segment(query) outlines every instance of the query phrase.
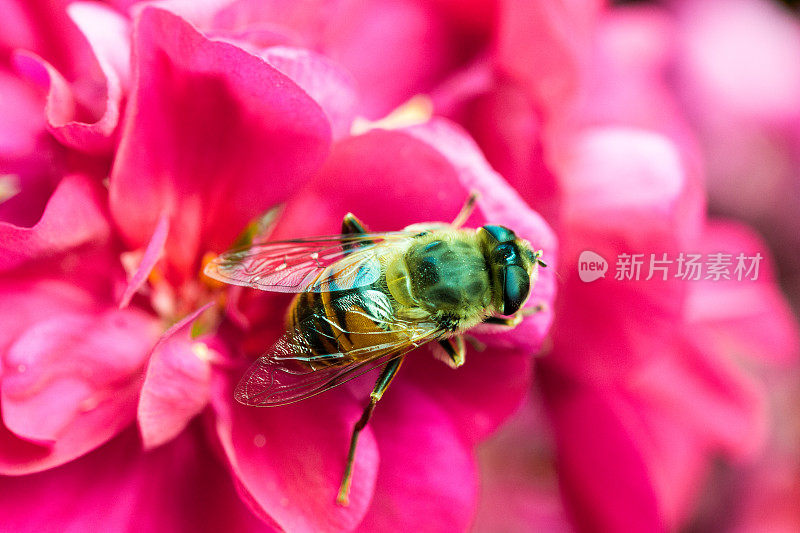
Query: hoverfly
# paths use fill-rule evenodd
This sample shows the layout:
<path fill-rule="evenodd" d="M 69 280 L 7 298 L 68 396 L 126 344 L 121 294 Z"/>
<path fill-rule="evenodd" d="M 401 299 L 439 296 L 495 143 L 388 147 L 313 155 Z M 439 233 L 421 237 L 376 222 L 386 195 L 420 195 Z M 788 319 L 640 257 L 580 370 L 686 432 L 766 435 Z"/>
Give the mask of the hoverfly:
<path fill-rule="evenodd" d="M 453 223 L 416 224 L 396 232 L 372 233 L 350 212 L 343 219 L 341 235 L 261 243 L 221 254 L 206 266 L 205 275 L 223 282 L 268 291 L 296 293 L 286 316 L 286 331 L 273 346 L 250 367 L 237 386 L 234 397 L 241 403 L 253 406 L 279 406 L 302 400 L 323 392 L 371 370 L 383 367 L 362 415 L 354 427 L 337 502 L 347 506 L 357 439 L 408 353 L 428 342 L 438 343 L 435 353 L 454 369 L 464 364 L 466 349 L 462 332 L 481 323 L 515 327 L 526 313 L 521 309 L 529 297 L 539 266 L 545 266 L 541 250 L 535 251 L 511 230 L 500 225 L 485 225 L 477 229 L 461 229 L 478 197 L 473 192 Z"/>

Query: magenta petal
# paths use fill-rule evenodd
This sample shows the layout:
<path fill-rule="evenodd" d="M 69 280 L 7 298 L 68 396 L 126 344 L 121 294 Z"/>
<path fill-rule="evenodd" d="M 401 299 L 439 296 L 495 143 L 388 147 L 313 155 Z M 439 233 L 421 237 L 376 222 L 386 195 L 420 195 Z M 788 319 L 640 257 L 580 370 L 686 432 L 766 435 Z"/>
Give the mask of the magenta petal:
<path fill-rule="evenodd" d="M 208 40 L 180 17 L 151 6 L 145 6 L 137 16 L 134 32 L 134 85 L 128 108 L 130 119 L 124 127 L 110 182 L 110 204 L 114 218 L 131 246 L 142 247 L 149 241 L 162 211 L 171 215 L 165 258 L 178 276 L 194 276 L 200 257 L 207 249 L 220 250 L 228 248 L 247 222 L 285 198 L 319 166 L 326 154 L 330 140 L 330 125 L 322 109 L 295 83 L 260 58 L 228 43 Z"/>
<path fill-rule="evenodd" d="M 372 504 L 360 527 L 360 531 L 464 531 L 468 529 L 476 509 L 477 475 L 475 462 L 470 445 L 459 438 L 458 432 L 446 408 L 429 398 L 421 389 L 403 384 L 397 384 L 384 396 L 371 422 L 378 444 L 381 460 Z"/>
<path fill-rule="evenodd" d="M 348 212 L 353 212 L 374 231 L 398 230 L 412 223 L 453 220 L 469 193 L 468 186 L 460 183 L 456 169 L 436 150 L 405 132 L 373 130 L 363 135 L 344 139 L 336 143 L 323 168 L 301 193 L 288 202 L 274 233 L 275 238 L 290 238 L 304 235 L 333 234 L 340 230 L 342 217 Z M 478 219 L 478 213 L 470 221 Z"/>
<path fill-rule="evenodd" d="M 0 477 L 0 490 L 4 494 L 0 506 L 4 529 L 21 532 L 105 531 L 123 532 L 132 531 L 152 533 L 185 531 L 202 532 L 234 531 L 244 533 L 271 530 L 248 511 L 239 499 L 227 473 L 204 442 L 200 431 L 196 428 L 167 445 L 147 454 L 142 451 L 135 431 L 129 430 L 91 454 L 58 468 L 35 474 L 17 477 Z"/>
<path fill-rule="evenodd" d="M 644 532 L 664 531 L 666 527 L 661 515 L 651 478 L 636 440 L 630 433 L 629 425 L 635 414 L 609 391 L 595 389 L 566 379 L 551 371 L 542 373 L 540 381 L 543 385 L 546 403 L 551 415 L 557 442 L 560 485 L 568 512 L 579 529 L 590 531 L 611 531 Z"/>
<path fill-rule="evenodd" d="M 270 42 L 283 33 L 284 40 L 319 52 L 345 68 L 357 82 L 361 93 L 359 97 L 359 114 L 374 119 L 385 115 L 414 95 L 426 92 L 445 72 L 463 60 L 464 51 L 455 42 L 456 29 L 440 5 L 412 0 L 372 0 L 368 2 L 343 3 L 327 0 L 292 2 L 255 0 L 219 1 L 209 2 L 169 2 L 167 8 L 183 16 L 208 35 L 235 35 L 239 41 L 244 40 L 256 45 L 265 38 Z M 459 14 L 466 12 L 459 3 Z"/>
<path fill-rule="evenodd" d="M 501 339 L 497 339 L 480 352 L 469 346 L 465 364 L 456 371 L 435 359 L 424 349 L 413 355 L 415 360 L 409 360 L 401 371 L 402 377 L 410 379 L 445 409 L 460 434 L 465 440 L 474 444 L 487 437 L 510 415 L 518 408 L 530 388 L 533 354 L 516 347 L 502 347 Z M 506 337 L 506 342 L 513 344 L 505 335 L 481 335 L 481 340 L 492 342 L 491 337 Z"/>
<path fill-rule="evenodd" d="M 495 55 L 500 68 L 520 80 L 540 107 L 550 111 L 562 111 L 565 103 L 576 94 L 580 83 L 581 70 L 587 60 L 597 16 L 604 5 L 600 0 L 547 0 L 539 2 L 530 2 L 526 0 L 510 0 L 502 4 Z"/>
<path fill-rule="evenodd" d="M 349 135 L 351 125 L 355 117 L 356 105 L 358 98 L 354 80 L 346 71 L 322 55 L 307 50 L 282 46 L 275 46 L 262 51 L 261 56 L 277 69 L 289 77 L 311 96 L 323 109 L 330 120 L 334 138 L 336 139 Z"/>
<path fill-rule="evenodd" d="M 0 147 L 1 161 L 5 165 L 11 160 L 28 157 L 34 157 L 36 148 L 44 129 L 44 121 L 42 114 L 43 99 L 31 84 L 3 68 L 0 72 L 0 90 L 4 96 L 0 104 L 0 110 L 4 119 L 0 122 Z"/>
<path fill-rule="evenodd" d="M 723 358 L 735 357 L 741 354 L 760 364 L 776 363 L 783 366 L 793 363 L 800 354 L 800 335 L 797 324 L 785 299 L 774 280 L 769 254 L 766 247 L 759 237 L 743 226 L 730 222 L 712 222 L 707 227 L 698 251 L 705 253 L 724 253 L 732 255 L 731 280 L 704 280 L 692 283 L 687 298 L 687 318 L 694 332 L 692 339 L 700 343 L 706 351 L 717 354 Z M 740 282 L 735 272 L 739 254 L 744 254 L 746 268 L 750 266 L 749 258 L 761 256 L 757 280 L 745 275 Z"/>
<path fill-rule="evenodd" d="M 0 220 L 22 226 L 31 226 L 39 219 L 46 203 L 63 174 L 62 165 L 62 147 L 47 133 L 45 117 L 42 111 L 45 104 L 45 96 L 32 84 L 9 71 L 0 69 L 0 112 L 0 163 L 0 186 L 3 190 L 3 200 L 0 204 Z"/>
<path fill-rule="evenodd" d="M 129 55 L 130 57 L 129 24 L 127 19 L 108 7 L 98 4 L 86 2 L 75 2 L 68 6 L 68 14 L 86 38 L 105 79 L 105 93 L 101 116 L 96 122 L 90 123 L 75 121 L 63 124 L 50 120 L 50 129 L 54 136 L 67 146 L 90 152 L 105 152 L 114 146 L 114 134 L 119 123 L 123 94 L 127 87 L 130 74 Z M 48 100 L 48 119 L 51 104 Z"/>
<path fill-rule="evenodd" d="M 702 436 L 690 431 L 686 431 L 679 414 L 655 410 L 640 405 L 638 421 L 640 425 L 638 432 L 640 452 L 647 462 L 653 487 L 657 495 L 662 517 L 673 528 L 679 524 L 685 524 L 687 519 L 696 509 L 698 498 L 707 482 L 709 472 L 708 449 Z"/>
<path fill-rule="evenodd" d="M 208 401 L 211 370 L 207 357 L 208 349 L 204 344 L 180 338 L 173 338 L 162 345 L 154 352 L 151 358 L 140 397 L 137 417 L 144 445 L 146 449 L 158 446 L 172 439 L 181 432 L 192 418 L 204 409 Z"/>
<path fill-rule="evenodd" d="M 538 399 L 531 396 L 503 427 L 489 440 L 481 444 L 477 451 L 481 480 L 477 512 L 472 531 L 506 531 L 510 532 L 537 531 L 552 533 L 566 533 L 573 530 L 568 522 L 555 477 L 554 453 L 551 432 L 544 419 L 544 407 Z"/>
<path fill-rule="evenodd" d="M 126 91 L 130 82 L 130 57 L 131 53 L 130 38 L 130 21 L 118 12 L 102 4 L 93 2 L 77 1 L 70 3 L 67 7 L 67 13 L 85 37 L 93 51 L 102 70 L 108 79 L 108 83 L 120 87 L 109 87 L 108 97 L 110 106 L 114 91 L 120 90 Z"/>
<path fill-rule="evenodd" d="M 600 127 L 583 130 L 570 144 L 567 153 L 563 154 L 559 163 L 561 184 L 564 196 L 563 219 L 570 236 L 567 264 L 575 264 L 580 250 L 591 249 L 598 253 L 644 251 L 661 254 L 682 244 L 684 248 L 697 238 L 703 219 L 703 197 L 687 169 L 678 146 L 665 137 L 645 130 L 620 127 Z M 596 247 L 611 240 L 617 248 L 606 250 Z"/>
<path fill-rule="evenodd" d="M 162 255 L 169 229 L 169 221 L 167 217 L 162 215 L 159 219 L 154 232 L 146 247 L 140 263 L 127 285 L 121 299 L 119 306 L 121 309 L 127 307 L 131 300 L 138 290 L 147 279 L 155 265 Z"/>
<path fill-rule="evenodd" d="M 696 434 L 706 442 L 735 456 L 751 455 L 758 451 L 765 441 L 767 426 L 766 407 L 759 387 L 753 377 L 747 374 L 730 359 L 720 358 L 716 353 L 705 353 L 688 347 L 682 351 L 651 361 L 640 369 L 632 379 L 635 393 L 642 403 L 681 417 L 682 431 Z"/>
<path fill-rule="evenodd" d="M 119 121 L 120 109 L 124 86 L 127 82 L 129 66 L 128 61 L 130 46 L 128 40 L 128 21 L 111 9 L 98 4 L 77 2 L 69 6 L 69 14 L 86 39 L 100 69 L 101 83 L 105 85 L 104 105 L 100 107 L 100 117 L 93 122 L 83 119 L 84 111 L 80 105 L 85 96 L 87 80 L 79 80 L 75 86 L 75 93 L 59 71 L 47 61 L 30 52 L 18 53 L 15 59 L 17 69 L 32 80 L 43 81 L 49 86 L 45 111 L 50 132 L 62 143 L 76 149 L 94 153 L 108 151 L 113 145 L 113 136 Z M 95 102 L 86 102 L 90 115 L 94 110 Z"/>
<path fill-rule="evenodd" d="M 360 415 L 361 407 L 343 390 L 331 391 L 324 396 L 277 408 L 255 408 L 232 403 L 232 392 L 224 378 L 217 380 L 217 390 L 212 395 L 212 403 L 217 414 L 217 432 L 235 478 L 238 482 L 244 498 L 259 515 L 287 531 L 299 532 L 312 531 L 316 532 L 351 530 L 361 521 L 368 507 L 377 474 L 378 452 L 372 432 L 368 427 L 361 435 L 353 475 L 353 484 L 348 507 L 339 506 L 335 501 L 345 462 L 352 426 Z"/>
<path fill-rule="evenodd" d="M 0 221 L 0 271 L 7 271 L 19 266 L 30 260 L 51 257 L 84 244 L 98 244 L 108 239 L 110 231 L 99 187 L 88 178 L 82 175 L 72 175 L 64 178 L 50 199 L 40 220 L 32 228 L 24 228 Z"/>
<path fill-rule="evenodd" d="M 667 14 L 667 10 L 653 5 L 645 5 L 606 10 L 598 26 L 591 58 L 586 70 L 590 80 L 585 86 L 583 97 L 573 118 L 581 124 L 611 124 L 637 127 L 664 134 L 674 140 L 688 153 L 694 152 L 696 140 L 685 122 L 685 114 L 678 106 L 672 76 L 674 50 L 679 33 Z"/>
<path fill-rule="evenodd" d="M 0 354 L 4 354 L 7 348 L 28 328 L 36 322 L 46 320 L 64 314 L 74 313 L 99 312 L 103 306 L 94 294 L 65 281 L 48 279 L 22 280 L 15 277 L 10 279 L 3 279 L 0 285 L 0 322 L 3 326 L 0 336 Z"/>
<path fill-rule="evenodd" d="M 134 418 L 139 376 L 158 327 L 149 316 L 131 310 L 115 311 L 98 314 L 69 314 L 37 323 L 22 334 L 4 355 L 1 398 L 3 421 L 8 428 L 20 437 L 36 442 L 52 442 L 50 453 L 41 460 L 23 464 L 15 464 L 0 450 L 1 469 L 6 473 L 22 473 L 40 470 L 65 462 L 83 454 L 109 439 Z"/>
<path fill-rule="evenodd" d="M 758 0 L 741 0 L 731 1 L 709 0 L 690 1 L 681 0 L 673 3 L 680 27 L 677 32 L 681 39 L 680 64 L 683 96 L 693 112 L 700 114 L 707 125 L 713 124 L 717 113 L 726 114 L 724 125 L 741 124 L 794 122 L 800 111 L 800 104 L 795 96 L 800 89 L 800 26 L 792 13 L 781 6 Z M 743 117 L 747 122 L 738 123 Z"/>
<path fill-rule="evenodd" d="M 52 130 L 64 125 L 73 120 L 77 112 L 77 104 L 71 89 L 67 81 L 60 72 L 44 59 L 31 52 L 25 51 L 17 51 L 12 57 L 15 68 L 21 75 L 37 84 L 48 88 L 45 111 L 48 127 Z"/>
<path fill-rule="evenodd" d="M 360 87 L 360 113 L 370 118 L 383 116 L 415 94 L 424 93 L 446 69 L 456 63 L 458 53 L 454 48 L 449 29 L 434 5 L 410 0 L 372 0 L 374 1 L 349 4 L 345 9 L 334 9 L 334 23 L 331 31 L 322 32 L 320 47 L 325 55 L 333 58 L 353 74 Z"/>
<path fill-rule="evenodd" d="M 457 95 L 458 87 L 444 87 L 444 98 L 451 92 L 451 98 L 461 98 L 462 111 L 454 110 L 453 115 L 473 136 L 493 168 L 497 170 L 520 194 L 529 204 L 537 209 L 549 220 L 557 220 L 557 187 L 556 178 L 545 158 L 543 143 L 543 121 L 520 86 L 507 82 L 503 83 L 492 80 L 493 85 L 482 89 L 476 94 Z M 477 65 L 487 71 L 486 65 Z"/>

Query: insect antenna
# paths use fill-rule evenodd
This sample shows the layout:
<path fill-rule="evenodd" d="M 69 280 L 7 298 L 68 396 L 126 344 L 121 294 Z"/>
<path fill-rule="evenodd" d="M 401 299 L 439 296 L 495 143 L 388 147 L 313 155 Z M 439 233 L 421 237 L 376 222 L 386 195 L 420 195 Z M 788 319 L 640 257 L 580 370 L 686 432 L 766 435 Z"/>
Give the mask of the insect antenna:
<path fill-rule="evenodd" d="M 453 221 L 451 225 L 455 228 L 461 227 L 469 217 L 474 209 L 475 204 L 480 195 L 477 191 L 473 190 L 470 193 L 462 208 Z"/>

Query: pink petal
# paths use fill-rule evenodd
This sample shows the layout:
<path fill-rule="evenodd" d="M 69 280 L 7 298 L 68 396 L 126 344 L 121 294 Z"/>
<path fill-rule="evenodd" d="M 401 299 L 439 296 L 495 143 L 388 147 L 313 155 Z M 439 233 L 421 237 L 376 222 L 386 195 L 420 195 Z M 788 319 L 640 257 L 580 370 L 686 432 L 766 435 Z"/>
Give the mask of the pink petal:
<path fill-rule="evenodd" d="M 752 456 L 763 447 L 767 431 L 767 414 L 762 391 L 754 378 L 743 371 L 731 361 L 687 347 L 669 357 L 650 361 L 631 377 L 634 394 L 641 398 L 642 403 L 652 406 L 681 419 L 682 431 L 698 435 L 699 439 L 723 450 L 734 456 Z"/>
<path fill-rule="evenodd" d="M 507 531 L 511 532 L 532 530 L 562 533 L 573 531 L 568 522 L 555 477 L 554 453 L 551 433 L 544 419 L 544 408 L 539 400 L 531 397 L 515 415 L 493 436 L 478 448 L 478 460 L 481 476 L 478 510 L 472 530 L 477 531 Z"/>
<path fill-rule="evenodd" d="M 85 105 L 83 87 L 77 84 L 77 93 L 73 94 L 73 88 L 56 68 L 44 59 L 32 53 L 19 53 L 15 58 L 16 67 L 24 75 L 33 80 L 47 80 L 48 91 L 46 113 L 49 131 L 62 143 L 73 148 L 94 153 L 107 151 L 113 146 L 112 135 L 118 125 L 123 88 L 127 84 L 129 44 L 128 39 L 128 23 L 123 17 L 110 9 L 99 5 L 78 2 L 69 7 L 70 16 L 83 33 L 99 66 L 103 80 L 98 83 L 105 85 L 104 101 L 101 106 L 92 101 L 87 107 L 101 109 L 99 119 L 84 119 L 81 106 Z"/>
<path fill-rule="evenodd" d="M 774 363 L 785 365 L 795 362 L 799 354 L 800 338 L 797 324 L 787 303 L 774 280 L 773 269 L 768 251 L 760 238 L 745 227 L 731 222 L 712 222 L 706 229 L 698 250 L 703 253 L 726 253 L 732 255 L 731 280 L 704 280 L 691 284 L 687 302 L 687 319 L 697 328 L 692 338 L 701 343 L 705 350 L 726 359 L 744 356 L 760 363 Z M 762 258 L 759 267 L 758 278 L 754 280 L 746 276 L 740 281 L 735 273 L 738 254 L 743 254 L 747 258 L 760 254 Z"/>
<path fill-rule="evenodd" d="M 36 442 L 51 442 L 50 453 L 35 461 L 16 463 L 6 453 L 0 452 L 3 472 L 19 474 L 41 470 L 63 463 L 83 454 L 108 440 L 133 419 L 142 366 L 158 327 L 149 316 L 130 310 L 106 312 L 102 314 L 69 314 L 37 323 L 22 334 L 4 355 L 1 399 L 5 426 L 21 437 Z M 9 451 L 15 447 L 9 443 Z"/>
<path fill-rule="evenodd" d="M 31 52 L 25 51 L 18 51 L 12 58 L 16 70 L 24 77 L 46 88 L 47 94 L 45 112 L 48 127 L 54 135 L 60 128 L 72 121 L 78 111 L 78 106 L 71 88 L 68 82 L 60 72 L 44 59 Z"/>
<path fill-rule="evenodd" d="M 457 64 L 459 51 L 454 46 L 446 23 L 433 6 L 409 0 L 378 0 L 360 4 L 356 3 L 349 9 L 339 9 L 332 29 L 322 34 L 321 51 L 341 64 L 354 76 L 360 89 L 360 112 L 371 119 L 383 116 L 416 94 L 423 93 L 448 69 Z"/>
<path fill-rule="evenodd" d="M 123 294 L 119 305 L 120 309 L 127 307 L 131 299 L 145 282 L 156 264 L 161 257 L 169 230 L 169 221 L 167 217 L 162 215 L 159 219 L 154 232 L 145 250 L 140 263 L 127 285 Z"/>
<path fill-rule="evenodd" d="M 77 1 L 70 3 L 67 7 L 67 12 L 69 16 L 84 35 L 93 51 L 104 74 L 109 78 L 108 83 L 112 85 L 118 84 L 120 89 L 125 92 L 129 86 L 130 80 L 130 24 L 128 19 L 116 11 L 98 3 Z M 117 88 L 109 87 L 109 101 L 112 97 L 111 91 Z"/>
<path fill-rule="evenodd" d="M 375 119 L 385 115 L 414 95 L 426 92 L 447 70 L 456 66 L 463 60 L 464 51 L 454 45 L 457 30 L 438 6 L 407 0 L 378 0 L 345 4 L 323 0 L 290 3 L 277 1 L 242 0 L 234 2 L 215 2 L 198 5 L 170 4 L 168 8 L 185 17 L 208 35 L 236 35 L 258 41 L 260 33 L 289 35 L 288 42 L 319 52 L 345 68 L 355 79 L 359 88 L 359 114 Z"/>
<path fill-rule="evenodd" d="M 690 130 L 677 100 L 671 78 L 673 65 L 675 43 L 678 31 L 664 9 L 651 5 L 617 7 L 606 11 L 598 24 L 591 59 L 586 66 L 584 90 L 571 114 L 570 120 L 584 126 L 613 124 L 645 129 L 662 134 L 670 138 L 680 146 L 684 156 L 690 159 L 698 172 L 702 171 L 697 160 L 695 132 Z"/>
<path fill-rule="evenodd" d="M 708 489 L 708 479 L 710 467 L 707 444 L 701 435 L 690 431 L 686 431 L 681 418 L 682 413 L 667 412 L 640 406 L 632 409 L 638 412 L 638 427 L 630 433 L 638 437 L 638 445 L 640 452 L 646 461 L 664 520 L 674 528 L 681 524 L 686 524 L 696 510 L 703 491 Z M 628 401 L 636 402 L 635 398 Z"/>
<path fill-rule="evenodd" d="M 111 176 L 110 199 L 113 216 L 131 247 L 142 247 L 150 239 L 160 214 L 166 210 L 170 215 L 170 232 L 165 249 L 168 264 L 179 277 L 193 276 L 204 250 L 225 250 L 249 220 L 286 198 L 322 161 L 330 140 L 330 127 L 322 109 L 297 85 L 260 59 L 228 43 L 209 41 L 176 15 L 148 5 L 138 13 L 134 33 L 134 86 L 128 109 L 132 118 L 125 125 Z"/>
<path fill-rule="evenodd" d="M 595 21 L 604 4 L 596 0 L 550 0 L 532 3 L 525 0 L 513 0 L 504 3 L 500 16 L 496 59 L 501 69 L 520 80 L 539 107 L 551 112 L 562 111 L 564 105 L 578 90 L 582 67 L 588 59 Z"/>
<path fill-rule="evenodd" d="M 49 319 L 59 315 L 75 312 L 99 312 L 103 305 L 92 292 L 63 280 L 41 278 L 31 279 L 21 279 L 15 276 L 11 279 L 1 279 L 0 284 L 0 322 L 3 326 L 0 336 L 0 354 L 4 354 L 9 346 L 28 328 L 36 322 Z"/>
<path fill-rule="evenodd" d="M 210 361 L 211 357 L 209 346 L 201 341 L 194 341 L 189 338 L 189 329 L 194 320 L 210 307 L 210 304 L 199 309 L 182 320 L 165 333 L 157 342 L 149 361 L 139 400 L 137 418 L 145 449 L 149 449 L 159 446 L 172 439 L 184 429 L 192 418 L 203 410 L 208 402 L 211 373 Z"/>
<path fill-rule="evenodd" d="M 33 227 L 25 228 L 0 221 L 0 271 L 8 271 L 34 259 L 43 259 L 55 256 L 82 245 L 103 243 L 109 238 L 110 230 L 105 214 L 105 209 L 100 190 L 89 178 L 82 175 L 70 175 L 63 179 L 49 201 L 41 218 Z"/>
<path fill-rule="evenodd" d="M 349 135 L 351 125 L 355 117 L 358 98 L 355 83 L 349 73 L 322 55 L 304 49 L 276 46 L 264 50 L 261 55 L 268 63 L 290 78 L 312 97 L 323 108 L 330 121 L 334 139 Z"/>
<path fill-rule="evenodd" d="M 398 230 L 409 224 L 430 221 L 451 221 L 457 214 L 469 194 L 469 186 L 461 183 L 457 171 L 449 161 L 432 147 L 404 132 L 373 130 L 363 135 L 344 139 L 335 144 L 332 152 L 319 174 L 287 204 L 275 230 L 273 238 L 289 238 L 307 235 L 334 234 L 340 231 L 342 217 L 350 210 L 374 231 Z M 482 211 L 478 208 L 468 224 L 471 226 L 481 220 Z M 439 190 L 441 194 L 430 194 Z"/>
<path fill-rule="evenodd" d="M 378 458 L 376 442 L 369 427 L 361 433 L 353 475 L 353 484 L 348 507 L 339 506 L 335 501 L 344 467 L 352 426 L 360 415 L 362 407 L 350 398 L 343 389 L 291 405 L 273 408 L 255 408 L 233 403 L 231 386 L 220 376 L 211 401 L 217 415 L 217 432 L 234 477 L 238 482 L 244 500 L 263 518 L 288 531 L 339 531 L 354 529 L 366 513 L 375 482 Z"/>
<path fill-rule="evenodd" d="M 0 0 L 0 9 L 3 13 L 6 22 L 0 30 L 0 49 L 7 49 L 22 48 L 31 49 L 36 43 L 35 29 L 31 23 L 30 17 L 23 2 L 16 0 Z"/>
<path fill-rule="evenodd" d="M 128 430 L 96 451 L 61 467 L 35 474 L 16 477 L 0 477 L 0 488 L 4 495 L 0 507 L 4 527 L 16 531 L 87 531 L 100 529 L 119 532 L 208 531 L 234 530 L 244 532 L 271 531 L 251 514 L 238 498 L 227 473 L 203 440 L 202 433 L 195 427 L 168 445 L 148 453 L 142 452 L 135 430 Z"/>
<path fill-rule="evenodd" d="M 632 361 L 609 368 L 607 362 L 593 356 L 595 343 L 598 353 L 614 354 L 617 361 L 622 357 L 646 357 L 647 352 L 634 347 L 646 336 L 640 332 L 660 330 L 667 335 L 680 315 L 687 284 L 673 277 L 666 280 L 656 277 L 646 282 L 648 264 L 643 266 L 640 281 L 614 279 L 618 253 L 641 254 L 649 261 L 650 254 L 668 254 L 673 257 L 690 249 L 699 234 L 703 218 L 703 201 L 699 184 L 689 178 L 677 147 L 665 137 L 641 130 L 608 127 L 588 129 L 579 134 L 561 164 L 560 180 L 562 188 L 562 263 L 570 267 L 563 271 L 564 301 L 578 302 L 567 307 L 557 328 L 567 346 L 583 343 L 579 349 L 559 349 L 559 357 L 570 358 L 576 372 L 591 373 L 600 379 L 607 372 L 615 374 Z M 610 264 L 606 278 L 585 284 L 578 279 L 576 266 L 580 255 L 585 249 L 597 253 Z M 613 323 L 619 324 L 612 329 L 607 326 Z"/>
<path fill-rule="evenodd" d="M 0 101 L 0 115 L 3 119 L 0 123 L 0 177 L 3 200 L 0 204 L 0 221 L 7 222 L 20 226 L 31 226 L 39 219 L 46 204 L 63 173 L 62 147 L 47 133 L 43 112 L 45 97 L 30 83 L 0 68 L 0 93 L 3 97 Z"/>
<path fill-rule="evenodd" d="M 572 243 L 570 254 L 606 241 L 613 237 L 626 239 L 618 245 L 622 252 L 650 245 L 649 252 L 659 252 L 672 241 L 682 243 L 689 242 L 699 234 L 703 208 L 702 197 L 695 183 L 688 176 L 681 155 L 676 146 L 665 137 L 643 130 L 628 128 L 603 127 L 584 130 L 576 139 L 560 164 L 564 197 L 564 217 L 569 228 L 580 241 Z"/>
<path fill-rule="evenodd" d="M 44 101 L 32 86 L 4 69 L 0 71 L 0 88 L 4 96 L 0 104 L 4 119 L 0 124 L 0 160 L 7 164 L 9 160 L 25 157 L 33 157 L 40 137 L 44 132 L 44 122 L 41 116 Z"/>
<path fill-rule="evenodd" d="M 685 98 L 698 110 L 709 115 L 720 111 L 726 114 L 728 120 L 746 117 L 770 121 L 793 121 L 800 112 L 800 107 L 796 95 L 800 89 L 800 24 L 781 6 L 758 0 L 702 0 L 695 2 L 676 1 L 683 40 L 681 52 L 683 56 L 682 67 L 684 79 L 688 82 Z"/>
<path fill-rule="evenodd" d="M 50 0 L 25 2 L 18 0 L 3 1 L 2 8 L 4 14 L 9 14 L 8 23 L 0 29 L 0 48 L 5 48 L 5 52 L 16 50 L 27 50 L 36 55 L 44 58 L 71 82 L 81 78 L 81 96 L 91 94 L 98 86 L 94 84 L 99 82 L 102 75 L 95 61 L 91 50 L 78 28 L 67 16 L 67 5 L 70 0 Z"/>
<path fill-rule="evenodd" d="M 476 469 L 470 446 L 458 437 L 458 430 L 446 408 L 415 387 L 398 384 L 386 394 L 377 408 L 371 423 L 378 445 L 381 461 L 371 506 L 360 527 L 360 531 L 382 531 L 395 530 L 418 531 L 463 531 L 468 529 L 476 509 Z"/>
<path fill-rule="evenodd" d="M 511 83 L 491 80 L 490 85 L 478 94 L 462 96 L 462 110 L 450 116 L 464 126 L 475 140 L 491 166 L 506 179 L 523 198 L 549 220 L 555 220 L 557 215 L 557 185 L 555 177 L 544 157 L 543 137 L 543 124 L 535 108 L 521 87 Z"/>
<path fill-rule="evenodd" d="M 665 531 L 666 527 L 652 484 L 651 477 L 640 451 L 638 443 L 629 431 L 630 419 L 634 415 L 626 405 L 607 392 L 584 386 L 553 372 L 547 372 L 541 378 L 547 406 L 551 414 L 557 442 L 559 479 L 567 510 L 577 527 L 582 530 L 625 531 Z"/>
<path fill-rule="evenodd" d="M 211 370 L 208 360 L 200 358 L 203 352 L 197 352 L 200 343 L 178 338 L 164 343 L 151 357 L 139 402 L 138 419 L 144 445 L 146 449 L 154 448 L 172 439 L 181 432 L 192 418 L 204 409 L 208 401 Z"/>
<path fill-rule="evenodd" d="M 487 348 L 480 352 L 469 346 L 464 366 L 454 370 L 432 357 L 428 350 L 424 349 L 412 355 L 402 369 L 398 380 L 411 381 L 431 399 L 445 409 L 461 436 L 468 442 L 476 444 L 494 432 L 507 417 L 517 410 L 530 388 L 533 353 L 524 351 L 506 338 L 506 345 L 494 337 L 508 337 L 508 334 L 482 335 L 479 339 L 487 344 Z"/>
<path fill-rule="evenodd" d="M 796 457 L 793 450 L 787 450 L 783 453 L 774 451 L 763 458 L 750 474 L 746 476 L 743 483 L 739 476 L 730 482 L 742 487 L 741 499 L 732 530 L 738 533 L 756 533 L 765 531 L 787 533 L 800 530 L 800 510 L 795 503 L 800 497 L 800 485 L 798 485 L 798 474 Z M 716 522 L 720 513 L 706 517 Z"/>

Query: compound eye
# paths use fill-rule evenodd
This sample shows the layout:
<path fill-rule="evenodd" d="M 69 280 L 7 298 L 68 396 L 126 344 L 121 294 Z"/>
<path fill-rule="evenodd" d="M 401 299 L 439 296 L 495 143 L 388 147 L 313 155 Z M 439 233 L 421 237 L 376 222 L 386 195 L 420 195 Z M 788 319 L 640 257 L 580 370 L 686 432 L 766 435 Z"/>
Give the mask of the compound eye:
<path fill-rule="evenodd" d="M 528 297 L 530 290 L 530 279 L 528 274 L 523 267 L 512 265 L 504 268 L 503 305 L 502 315 L 512 315 L 517 312 Z"/>
<path fill-rule="evenodd" d="M 521 261 L 518 247 L 512 243 L 504 243 L 496 246 L 492 252 L 491 257 L 494 262 L 497 263 L 508 266 L 513 265 L 518 265 L 519 267 Z"/>
<path fill-rule="evenodd" d="M 497 225 L 485 225 L 480 228 L 488 233 L 497 241 L 501 243 L 514 241 L 516 237 L 515 233 L 511 230 L 505 227 Z"/>

